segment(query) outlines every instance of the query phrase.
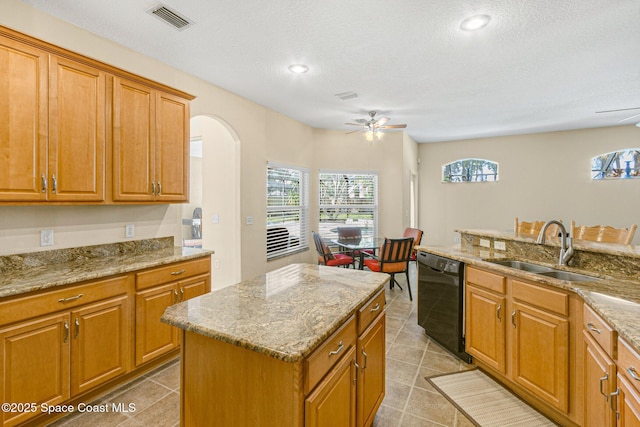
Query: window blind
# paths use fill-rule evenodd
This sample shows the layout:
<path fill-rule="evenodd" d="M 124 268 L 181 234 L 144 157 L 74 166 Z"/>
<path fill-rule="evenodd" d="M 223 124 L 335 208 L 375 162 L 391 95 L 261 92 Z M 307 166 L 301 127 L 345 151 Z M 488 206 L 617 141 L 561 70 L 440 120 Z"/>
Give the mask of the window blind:
<path fill-rule="evenodd" d="M 308 221 L 309 214 L 308 210 L 309 174 L 306 169 L 268 163 L 267 168 L 267 222 L 266 251 L 268 260 L 308 249 L 308 236 L 309 232 Z"/>

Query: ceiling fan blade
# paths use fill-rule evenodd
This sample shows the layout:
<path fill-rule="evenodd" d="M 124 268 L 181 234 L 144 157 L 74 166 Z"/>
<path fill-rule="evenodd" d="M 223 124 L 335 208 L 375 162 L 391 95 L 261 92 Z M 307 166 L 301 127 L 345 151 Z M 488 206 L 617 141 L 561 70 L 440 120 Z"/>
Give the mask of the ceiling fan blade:
<path fill-rule="evenodd" d="M 619 120 L 618 119 L 618 123 L 634 118 L 640 116 L 640 112 L 639 114 L 636 114 L 626 118 Z"/>
<path fill-rule="evenodd" d="M 351 123 L 345 123 L 345 125 L 349 125 L 362 127 L 366 125 L 361 124 Z"/>
<path fill-rule="evenodd" d="M 351 134 L 353 133 L 362 131 L 364 129 L 358 129 L 360 130 L 355 130 L 344 133 L 346 134 Z"/>
<path fill-rule="evenodd" d="M 389 117 L 383 117 L 373 123 L 374 127 L 378 127 L 382 126 L 391 119 L 387 118 Z"/>
<path fill-rule="evenodd" d="M 354 119 L 354 121 L 359 123 L 364 124 L 369 123 L 369 120 L 363 119 Z"/>
<path fill-rule="evenodd" d="M 395 125 L 390 125 L 380 126 L 377 128 L 382 129 L 386 129 L 401 128 L 405 128 L 408 126 L 405 124 L 399 124 Z"/>

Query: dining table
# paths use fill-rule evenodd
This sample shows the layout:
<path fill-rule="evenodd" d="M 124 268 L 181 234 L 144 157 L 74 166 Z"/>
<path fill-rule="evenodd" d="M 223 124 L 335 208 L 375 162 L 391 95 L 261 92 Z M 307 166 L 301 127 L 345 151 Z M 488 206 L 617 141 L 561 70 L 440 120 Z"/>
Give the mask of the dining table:
<path fill-rule="evenodd" d="M 384 237 L 373 237 L 363 236 L 359 238 L 345 238 L 341 239 L 337 238 L 329 241 L 334 244 L 343 249 L 353 253 L 359 257 L 359 269 L 363 271 L 364 265 L 364 258 L 368 255 L 375 255 L 375 251 L 384 243 Z"/>

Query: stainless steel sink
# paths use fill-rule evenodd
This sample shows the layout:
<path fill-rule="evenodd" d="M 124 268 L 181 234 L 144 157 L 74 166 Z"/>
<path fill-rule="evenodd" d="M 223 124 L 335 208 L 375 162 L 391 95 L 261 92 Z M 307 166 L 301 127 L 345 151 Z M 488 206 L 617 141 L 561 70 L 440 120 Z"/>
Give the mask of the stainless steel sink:
<path fill-rule="evenodd" d="M 562 280 L 570 281 L 574 282 L 591 281 L 595 281 L 600 280 L 599 278 L 581 274 L 563 271 L 553 270 L 553 271 L 537 273 L 544 276 Z"/>
<path fill-rule="evenodd" d="M 489 262 L 500 265 L 524 271 L 528 272 L 537 273 L 552 272 L 557 271 L 552 268 L 526 262 L 514 260 L 486 260 Z"/>

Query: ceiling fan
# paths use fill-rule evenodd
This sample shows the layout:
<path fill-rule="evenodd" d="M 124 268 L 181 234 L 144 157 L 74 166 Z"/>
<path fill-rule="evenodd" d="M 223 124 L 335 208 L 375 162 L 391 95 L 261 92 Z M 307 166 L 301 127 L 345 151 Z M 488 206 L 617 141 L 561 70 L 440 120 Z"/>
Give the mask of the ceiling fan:
<path fill-rule="evenodd" d="M 375 133 L 378 137 L 382 133 L 381 129 L 393 129 L 406 128 L 406 124 L 389 125 L 385 124 L 390 120 L 388 117 L 382 117 L 376 120 L 376 111 L 370 111 L 369 113 L 370 119 L 357 119 L 353 120 L 358 123 L 344 123 L 347 125 L 362 127 L 359 129 L 347 132 L 349 134 L 361 131 L 366 132 L 372 135 Z"/>

